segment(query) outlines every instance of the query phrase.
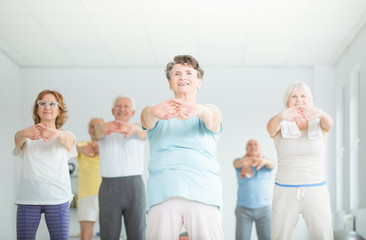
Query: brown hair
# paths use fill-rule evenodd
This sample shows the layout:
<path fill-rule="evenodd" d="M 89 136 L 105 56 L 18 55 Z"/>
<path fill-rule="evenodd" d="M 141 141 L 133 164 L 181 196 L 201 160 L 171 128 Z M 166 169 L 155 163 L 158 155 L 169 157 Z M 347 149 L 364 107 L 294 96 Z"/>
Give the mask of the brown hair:
<path fill-rule="evenodd" d="M 37 113 L 38 111 L 38 100 L 42 100 L 43 97 L 47 94 L 53 94 L 59 104 L 58 106 L 59 108 L 60 113 L 58 117 L 56 119 L 56 127 L 57 129 L 61 128 L 66 121 L 68 117 L 67 112 L 66 105 L 64 102 L 62 94 L 54 90 L 50 90 L 48 89 L 39 93 L 34 103 L 33 112 L 33 119 L 35 124 L 36 124 L 40 123 L 40 119 L 41 120 Z"/>
<path fill-rule="evenodd" d="M 197 60 L 193 57 L 189 55 L 178 55 L 174 57 L 174 62 L 170 62 L 167 64 L 165 72 L 166 74 L 167 79 L 170 80 L 170 72 L 172 69 L 174 65 L 179 64 L 187 65 L 193 68 L 197 71 L 197 77 L 202 80 L 204 73 L 203 69 L 201 69 Z"/>

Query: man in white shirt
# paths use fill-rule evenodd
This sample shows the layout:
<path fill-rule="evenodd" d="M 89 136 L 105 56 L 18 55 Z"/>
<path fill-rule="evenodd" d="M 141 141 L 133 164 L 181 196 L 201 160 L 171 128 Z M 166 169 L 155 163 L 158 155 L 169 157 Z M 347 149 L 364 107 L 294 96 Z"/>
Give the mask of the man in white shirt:
<path fill-rule="evenodd" d="M 134 124 L 128 123 L 135 113 L 134 100 L 128 97 L 117 97 L 112 110 L 115 120 L 103 124 L 97 127 L 95 134 L 100 146 L 100 166 L 102 181 L 99 192 L 100 222 L 100 235 L 102 240 L 116 240 L 120 239 L 122 220 L 123 215 L 128 239 L 141 240 L 145 239 L 145 230 L 146 220 L 145 208 L 146 202 L 145 193 L 145 189 L 142 177 L 144 165 L 144 148 L 146 136 L 146 131 L 138 124 Z"/>

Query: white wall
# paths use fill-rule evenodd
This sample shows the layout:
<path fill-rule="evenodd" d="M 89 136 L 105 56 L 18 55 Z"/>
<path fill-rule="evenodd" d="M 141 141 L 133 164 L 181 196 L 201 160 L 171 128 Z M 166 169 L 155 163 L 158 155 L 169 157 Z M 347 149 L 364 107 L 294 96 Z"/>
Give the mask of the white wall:
<path fill-rule="evenodd" d="M 325 85 L 318 83 L 324 80 L 317 76 L 327 75 L 331 71 L 327 68 L 318 68 L 315 72 L 314 68 L 207 68 L 203 66 L 205 73 L 203 85 L 198 94 L 198 101 L 202 103 L 213 103 L 221 109 L 223 116 L 223 125 L 224 129 L 218 147 L 218 158 L 221 164 L 221 174 L 224 188 L 223 225 L 226 239 L 234 239 L 235 229 L 235 212 L 237 184 L 232 163 L 233 159 L 244 154 L 245 143 L 250 138 L 257 138 L 263 146 L 263 154 L 276 160 L 276 154 L 272 140 L 267 133 L 265 127 L 268 120 L 283 108 L 282 97 L 287 86 L 294 81 L 305 81 L 312 87 L 316 101 L 323 102 L 318 98 L 334 99 L 333 92 L 324 90 Z M 47 88 L 59 90 L 64 96 L 69 109 L 70 117 L 64 128 L 74 132 L 78 140 L 84 140 L 88 139 L 86 128 L 87 123 L 91 117 L 102 117 L 106 120 L 112 120 L 111 109 L 113 99 L 120 94 L 135 97 L 137 104 L 137 113 L 132 121 L 138 122 L 140 112 L 145 105 L 167 99 L 173 96 L 168 87 L 163 68 L 90 69 L 29 69 L 22 69 L 23 87 L 23 120 L 24 126 L 32 124 L 31 117 L 32 103 L 38 92 Z M 296 231 L 294 239 L 308 239 L 304 224 L 300 222 L 300 226 Z M 332 76 L 327 76 L 326 83 L 332 82 Z"/>
<path fill-rule="evenodd" d="M 349 90 L 348 85 L 350 77 L 350 73 L 355 67 L 359 66 L 360 78 L 360 84 L 359 88 L 360 92 L 360 121 L 359 132 L 360 136 L 359 151 L 361 161 L 360 162 L 358 175 L 359 177 L 359 208 L 366 209 L 366 189 L 365 191 L 366 176 L 365 172 L 366 168 L 366 125 L 364 124 L 366 121 L 366 52 L 365 44 L 366 40 L 366 25 L 364 25 L 351 44 L 345 51 L 335 65 L 336 77 L 336 90 L 338 95 L 336 105 L 338 113 L 341 109 L 342 105 L 341 93 L 343 88 L 345 89 L 345 98 L 349 99 Z M 337 167 L 344 169 L 343 173 L 345 178 L 341 183 L 345 183 L 343 187 L 339 188 L 339 191 L 344 191 L 336 195 L 339 195 L 339 202 L 337 210 L 341 211 L 349 212 L 350 208 L 349 193 L 350 183 L 349 178 L 349 168 L 346 164 L 348 160 L 344 158 L 345 164 Z M 340 141 L 341 131 L 343 131 L 342 126 L 337 126 L 337 146 L 341 146 Z M 349 108 L 346 101 L 344 113 L 346 117 L 346 125 L 347 123 Z M 362 234 L 366 239 L 366 231 L 364 227 L 356 230 L 362 232 Z M 341 122 L 343 116 L 339 114 L 337 120 Z M 366 218 L 365 210 L 359 210 L 364 214 L 363 218 Z M 357 212 L 356 208 L 351 212 Z M 343 227 L 338 224 L 337 227 Z M 347 130 L 345 136 L 347 138 Z"/>
<path fill-rule="evenodd" d="M 23 103 L 21 93 L 22 92 L 20 74 L 20 69 L 1 52 L 0 53 L 0 110 L 1 114 L 0 123 L 0 157 L 2 164 L 1 163 L 0 174 L 1 190 L 0 207 L 2 205 L 0 221 L 0 239 L 16 239 L 15 217 L 16 209 L 14 202 L 16 192 L 18 168 L 20 160 L 12 156 L 11 152 L 14 147 L 13 137 L 20 125 L 21 119 L 20 117 L 21 105 Z"/>

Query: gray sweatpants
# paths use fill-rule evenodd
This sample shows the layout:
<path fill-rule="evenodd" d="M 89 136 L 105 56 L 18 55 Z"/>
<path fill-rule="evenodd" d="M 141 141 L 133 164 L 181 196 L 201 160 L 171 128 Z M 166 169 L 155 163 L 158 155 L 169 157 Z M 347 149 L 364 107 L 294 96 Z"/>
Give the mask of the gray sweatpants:
<path fill-rule="evenodd" d="M 258 240 L 270 240 L 271 234 L 271 206 L 253 209 L 247 208 L 237 205 L 235 212 L 236 218 L 236 240 L 251 239 L 251 234 L 253 222 L 255 222 Z"/>
<path fill-rule="evenodd" d="M 142 178 L 140 175 L 134 176 L 111 178 L 107 178 L 103 177 L 99 192 L 99 205 L 100 211 L 99 215 L 100 229 L 100 235 L 102 240 L 119 240 L 120 238 L 122 223 L 122 216 L 123 214 L 126 231 L 128 239 L 135 240 L 144 240 L 145 238 L 146 219 L 145 206 L 146 202 L 145 193 L 145 187 Z"/>

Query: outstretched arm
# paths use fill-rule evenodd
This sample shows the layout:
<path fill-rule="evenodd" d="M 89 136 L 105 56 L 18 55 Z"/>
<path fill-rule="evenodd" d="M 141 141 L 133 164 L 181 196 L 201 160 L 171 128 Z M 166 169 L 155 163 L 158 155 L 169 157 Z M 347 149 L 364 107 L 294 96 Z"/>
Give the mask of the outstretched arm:
<path fill-rule="evenodd" d="M 20 147 L 18 148 L 23 148 L 23 147 L 27 137 L 28 138 L 32 140 L 42 139 L 43 137 L 45 142 L 49 142 L 54 139 L 56 138 L 61 144 L 65 146 L 69 152 L 71 148 L 75 141 L 75 140 L 74 136 L 70 134 L 63 130 L 59 129 L 50 128 L 44 125 L 44 124 L 39 123 L 35 125 L 17 132 L 14 137 L 16 146 Z"/>
<path fill-rule="evenodd" d="M 140 124 L 131 124 L 132 129 L 132 133 L 136 134 L 137 136 L 143 140 L 145 140 L 146 139 L 147 131 L 142 128 Z"/>
<path fill-rule="evenodd" d="M 160 103 L 153 106 L 148 106 L 144 108 L 141 114 L 140 120 L 142 124 L 145 128 L 149 130 L 153 129 L 156 123 L 160 120 L 169 120 L 178 117 L 177 109 L 177 105 L 181 102 L 176 99 L 171 99 Z"/>
<path fill-rule="evenodd" d="M 317 117 L 320 119 L 320 125 L 323 131 L 328 132 L 329 132 L 334 123 L 333 119 L 332 118 L 329 114 L 322 110 L 321 109 L 310 106 L 308 107 L 304 107 L 304 112 L 305 118 L 309 120 L 313 119 Z"/>
<path fill-rule="evenodd" d="M 212 106 L 207 105 L 203 105 L 199 104 L 200 108 L 200 112 L 199 112 L 198 116 L 205 124 L 207 128 L 213 132 L 217 133 L 220 132 L 222 119 L 221 112 L 216 108 Z"/>
<path fill-rule="evenodd" d="M 41 137 L 41 132 L 37 129 L 36 125 L 34 125 L 27 128 L 21 130 L 16 133 L 14 137 L 15 145 L 21 149 L 22 149 L 25 143 L 27 138 L 34 140 L 42 138 Z"/>
<path fill-rule="evenodd" d="M 233 163 L 235 169 L 236 168 L 241 168 L 242 166 L 242 164 L 243 158 L 236 158 Z"/>
<path fill-rule="evenodd" d="M 262 168 L 264 166 L 270 170 L 274 168 L 274 162 L 270 159 L 263 156 L 259 156 L 261 157 L 253 157 L 252 160 L 253 160 L 251 165 L 256 167 L 256 170 L 258 170 Z"/>
<path fill-rule="evenodd" d="M 178 118 L 184 120 L 189 119 L 195 116 L 199 117 L 204 123 L 207 128 L 213 132 L 217 133 L 220 132 L 222 118 L 221 113 L 216 107 L 208 105 L 205 105 L 183 101 L 181 100 L 177 108 L 178 116 Z"/>
<path fill-rule="evenodd" d="M 101 125 L 97 126 L 95 133 L 96 140 L 101 140 L 104 136 L 109 135 L 113 133 L 120 133 L 125 135 L 125 137 L 129 137 L 133 134 L 135 134 L 141 138 L 142 140 L 146 139 L 146 131 L 142 129 L 142 127 L 138 124 L 133 124 L 126 122 L 115 120 L 116 121 L 107 122 Z"/>
<path fill-rule="evenodd" d="M 327 113 L 321 110 L 319 117 L 320 121 L 320 125 L 322 129 L 326 132 L 330 132 L 330 130 L 332 127 L 334 123 L 334 122 L 331 116 Z"/>
<path fill-rule="evenodd" d="M 283 120 L 292 121 L 296 121 L 299 119 L 304 118 L 303 106 L 295 106 L 286 109 L 282 111 L 270 119 L 266 127 L 268 132 L 272 138 L 276 136 L 280 130 L 280 125 Z"/>
<path fill-rule="evenodd" d="M 273 139 L 276 135 L 277 135 L 280 130 L 280 124 L 283 119 L 281 118 L 280 114 L 278 114 L 271 118 L 267 124 L 266 129 L 267 127 L 267 131 Z"/>

